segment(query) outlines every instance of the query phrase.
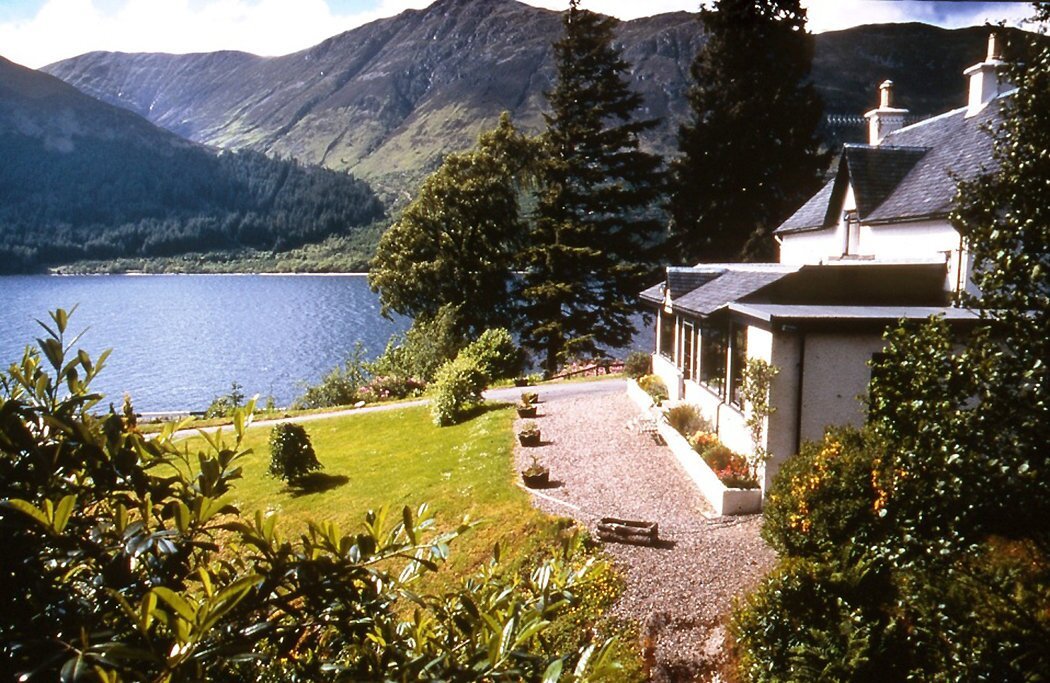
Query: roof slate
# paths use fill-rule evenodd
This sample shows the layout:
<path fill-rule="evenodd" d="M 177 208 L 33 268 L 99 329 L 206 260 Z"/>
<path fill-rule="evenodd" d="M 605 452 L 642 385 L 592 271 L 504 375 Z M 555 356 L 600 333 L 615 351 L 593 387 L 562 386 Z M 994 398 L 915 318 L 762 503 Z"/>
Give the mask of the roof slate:
<path fill-rule="evenodd" d="M 946 217 L 952 208 L 958 180 L 969 180 L 994 170 L 993 139 L 988 130 L 1001 122 L 1006 99 L 1001 95 L 977 114 L 967 119 L 964 107 L 892 132 L 876 147 L 865 145 L 846 145 L 837 177 L 828 183 L 793 215 L 778 227 L 775 233 L 782 234 L 826 228 L 836 224 L 846 181 L 853 185 L 861 221 L 873 224 Z"/>
<path fill-rule="evenodd" d="M 744 270 L 727 270 L 707 283 L 672 301 L 675 308 L 687 312 L 703 316 L 708 316 L 732 302 L 756 291 L 790 274 L 795 269 L 785 270 L 764 269 L 760 270 Z"/>

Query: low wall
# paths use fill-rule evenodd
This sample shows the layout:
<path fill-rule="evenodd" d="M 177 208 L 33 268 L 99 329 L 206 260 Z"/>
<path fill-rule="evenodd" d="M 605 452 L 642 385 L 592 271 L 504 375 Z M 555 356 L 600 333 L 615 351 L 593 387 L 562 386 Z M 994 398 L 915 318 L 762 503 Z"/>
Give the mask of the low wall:
<path fill-rule="evenodd" d="M 701 493 L 712 505 L 718 515 L 734 515 L 755 513 L 761 511 L 762 497 L 761 489 L 730 489 L 725 486 L 681 434 L 668 424 L 661 412 L 653 409 L 651 397 L 639 387 L 633 379 L 627 379 L 628 395 L 642 411 L 652 415 L 655 420 L 658 431 L 682 468 L 693 481 Z"/>

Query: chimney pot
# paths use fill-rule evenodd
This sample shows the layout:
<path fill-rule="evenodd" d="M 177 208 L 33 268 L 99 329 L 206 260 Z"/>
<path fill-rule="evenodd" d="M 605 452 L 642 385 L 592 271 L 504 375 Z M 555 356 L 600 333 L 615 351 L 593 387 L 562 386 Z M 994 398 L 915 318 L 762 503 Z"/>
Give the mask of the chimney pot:
<path fill-rule="evenodd" d="M 879 86 L 880 92 L 880 103 L 879 108 L 883 109 L 892 108 L 892 91 L 894 84 L 892 80 L 886 80 Z"/>
<path fill-rule="evenodd" d="M 988 103 L 1007 88 L 1008 84 L 1000 81 L 999 70 L 1004 64 L 1001 58 L 1001 45 L 997 34 L 993 32 L 989 34 L 986 60 L 965 70 L 963 74 L 969 78 L 969 88 L 966 117 L 973 116 L 980 112 Z"/>
<path fill-rule="evenodd" d="M 998 34 L 994 32 L 990 32 L 988 40 L 988 48 L 986 61 L 990 62 L 995 61 L 1001 61 L 1002 57 Z"/>

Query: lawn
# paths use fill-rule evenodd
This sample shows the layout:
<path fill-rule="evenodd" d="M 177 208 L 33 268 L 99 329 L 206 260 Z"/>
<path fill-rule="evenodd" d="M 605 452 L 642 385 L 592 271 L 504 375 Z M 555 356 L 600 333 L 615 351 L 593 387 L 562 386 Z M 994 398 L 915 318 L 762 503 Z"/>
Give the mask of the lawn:
<path fill-rule="evenodd" d="M 503 404 L 487 407 L 462 424 L 441 428 L 432 425 L 428 408 L 421 406 L 374 413 L 361 413 L 304 423 L 323 469 L 318 486 L 308 490 L 293 488 L 267 474 L 269 428 L 250 428 L 245 445 L 253 451 L 240 462 L 244 478 L 236 482 L 229 500 L 249 515 L 256 510 L 279 512 L 279 527 L 287 537 L 305 530 L 309 520 L 335 522 L 344 530 L 357 529 L 367 510 L 385 505 L 397 512 L 405 504 L 415 509 L 421 502 L 429 503 L 443 529 L 456 526 L 465 514 L 480 523 L 454 542 L 449 567 L 441 572 L 448 581 L 464 575 L 487 560 L 496 541 L 511 551 L 503 555 L 513 564 L 554 545 L 559 531 L 558 521 L 532 508 L 527 494 L 516 486 L 517 474 L 512 467 L 514 409 Z"/>

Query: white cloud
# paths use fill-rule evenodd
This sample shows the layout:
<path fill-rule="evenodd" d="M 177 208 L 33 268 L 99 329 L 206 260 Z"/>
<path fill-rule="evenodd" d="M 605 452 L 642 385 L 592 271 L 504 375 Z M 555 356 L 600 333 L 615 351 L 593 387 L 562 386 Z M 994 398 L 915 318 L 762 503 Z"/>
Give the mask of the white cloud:
<path fill-rule="evenodd" d="M 100 0 L 46 0 L 36 15 L 29 19 L 0 23 L 0 55 L 34 68 L 92 50 L 173 52 L 178 53 L 232 49 L 263 55 L 280 55 L 309 47 L 331 36 L 379 18 L 392 16 L 406 9 L 426 7 L 433 0 L 381 0 L 374 10 L 354 13 L 334 13 L 326 0 L 125 0 L 105 3 L 111 11 L 103 11 Z M 859 23 L 918 20 L 953 26 L 979 24 L 988 19 L 1024 17 L 1029 11 L 1028 3 L 976 3 L 851 0 L 808 0 L 811 30 L 820 31 L 842 28 Z M 680 10 L 697 11 L 700 0 L 584 0 L 583 7 L 627 19 Z M 530 4 L 560 11 L 567 6 L 567 0 L 525 0 Z"/>

